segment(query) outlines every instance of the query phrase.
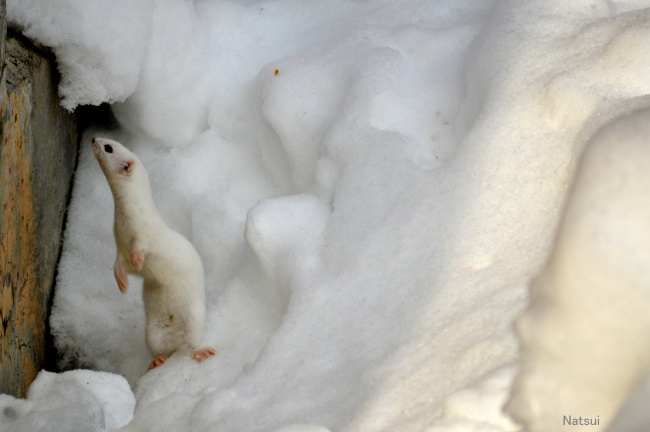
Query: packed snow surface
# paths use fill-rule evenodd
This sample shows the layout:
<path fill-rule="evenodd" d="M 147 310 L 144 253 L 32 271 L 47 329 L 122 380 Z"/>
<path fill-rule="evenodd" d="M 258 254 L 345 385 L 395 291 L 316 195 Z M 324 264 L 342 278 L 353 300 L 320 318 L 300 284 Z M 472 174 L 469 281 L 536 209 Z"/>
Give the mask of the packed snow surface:
<path fill-rule="evenodd" d="M 86 368 L 117 374 L 105 390 L 113 403 L 135 397 L 133 418 L 122 430 L 289 432 L 364 431 L 512 431 L 521 428 L 502 412 L 520 361 L 513 322 L 527 304 L 529 282 L 545 266 L 582 150 L 596 131 L 615 118 L 650 104 L 650 1 L 535 0 L 519 1 L 433 0 L 228 1 L 224 0 L 7 0 L 9 23 L 55 52 L 63 78 L 59 88 L 65 108 L 109 102 L 121 128 L 115 130 L 89 129 L 84 134 L 50 323 L 64 368 Z M 162 367 L 146 372 L 151 356 L 145 345 L 141 281 L 133 278 L 128 293 L 120 294 L 113 276 L 112 195 L 91 151 L 90 139 L 97 135 L 116 139 L 137 153 L 148 170 L 157 207 L 169 226 L 186 236 L 200 252 L 206 272 L 207 316 L 205 343 L 217 348 L 218 355 L 200 364 L 183 355 L 172 356 Z M 77 430 L 119 427 L 118 422 L 93 423 L 101 413 L 119 418 L 115 407 L 83 401 Z M 49 399 L 30 396 L 26 401 L 14 401 L 1 424 L 16 426 Z M 71 382 L 70 391 L 91 392 L 96 400 L 104 400 L 101 387 L 87 390 Z M 112 391 L 122 375 L 132 386 L 133 394 Z"/>

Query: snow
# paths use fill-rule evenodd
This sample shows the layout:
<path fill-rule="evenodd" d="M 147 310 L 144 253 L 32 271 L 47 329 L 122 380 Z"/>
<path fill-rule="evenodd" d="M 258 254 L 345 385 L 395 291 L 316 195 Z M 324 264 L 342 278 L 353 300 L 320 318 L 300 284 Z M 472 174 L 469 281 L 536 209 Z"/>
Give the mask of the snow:
<path fill-rule="evenodd" d="M 125 425 L 132 417 L 135 404 L 135 399 L 127 381 L 121 376 L 104 372 L 85 370 L 75 370 L 57 374 L 42 370 L 30 386 L 26 400 L 17 399 L 7 395 L 0 395 L 0 406 L 3 414 L 0 418 L 0 429 L 8 432 L 31 431 L 37 432 L 54 431 L 110 431 Z"/>
<path fill-rule="evenodd" d="M 570 414 L 609 422 L 614 417 L 620 406 L 639 383 L 650 362 L 650 349 L 637 342 L 650 333 L 650 317 L 647 313 L 650 303 L 650 279 L 644 269 L 650 265 L 650 251 L 644 246 L 650 242 L 650 230 L 646 229 L 650 215 L 650 196 L 645 181 L 650 165 L 650 110 L 645 109 L 614 122 L 601 130 L 588 145 L 580 164 L 555 246 L 546 267 L 533 285 L 531 306 L 519 322 L 519 330 L 524 346 L 523 371 L 516 381 L 510 410 L 533 432 L 550 430 L 557 425 L 557 419 Z"/>
<path fill-rule="evenodd" d="M 513 431 L 521 428 L 502 412 L 521 362 L 513 322 L 526 309 L 529 281 L 543 270 L 548 256 L 566 248 L 554 242 L 565 204 L 579 195 L 568 193 L 583 150 L 596 131 L 616 118 L 650 105 L 649 1 L 512 1 L 438 0 L 401 2 L 334 0 L 328 2 L 191 0 L 140 1 L 8 0 L 9 22 L 55 52 L 63 78 L 60 89 L 65 108 L 108 101 L 122 128 L 111 131 L 90 127 L 84 134 L 55 295 L 51 324 L 63 368 L 85 368 L 128 379 L 136 402 L 132 420 L 122 431 L 172 430 L 297 431 Z M 134 278 L 126 295 L 120 293 L 113 278 L 112 196 L 89 147 L 92 136 L 115 138 L 137 153 L 149 171 L 155 202 L 167 223 L 194 243 L 206 268 L 207 317 L 205 343 L 217 347 L 218 356 L 199 364 L 179 354 L 149 373 L 140 282 Z M 620 332 L 635 331 L 629 338 L 589 328 L 589 316 L 563 309 L 560 320 L 547 325 L 576 324 L 576 350 L 589 338 L 621 344 L 640 338 L 646 328 L 621 325 Z M 618 402 L 600 396 L 602 428 L 628 395 L 647 363 L 643 356 L 634 367 L 609 376 Z M 532 396 L 514 392 L 512 413 L 534 430 L 550 430 L 546 419 L 577 400 L 568 395 L 564 407 L 549 403 L 556 395 L 547 393 L 535 409 L 550 410 L 530 417 L 520 405 Z M 530 344 L 524 331 L 524 367 L 516 382 L 537 382 L 527 365 L 546 360 L 534 350 L 552 335 L 542 332 Z M 540 378 L 566 376 L 580 365 L 559 357 Z M 78 411 L 92 430 L 98 407 L 80 403 Z M 18 430 L 28 411 L 16 409 L 3 419 Z M 631 301 L 623 299 L 598 324 L 619 315 Z M 583 380 L 563 383 L 584 396 Z M 45 410 L 49 401 L 26 399 L 25 404 Z M 585 370 L 605 374 L 605 361 Z M 606 233 L 618 222 L 610 219 L 601 228 Z M 543 318 L 533 318 L 531 326 L 546 325 Z M 569 303 L 587 295 L 578 289 Z M 633 398 L 626 407 L 638 414 Z M 556 288 L 548 297 L 564 295 Z"/>
<path fill-rule="evenodd" d="M 71 110 L 80 104 L 96 104 L 122 101 L 136 89 L 147 48 L 152 26 L 150 10 L 153 4 L 152 0 L 139 2 L 136 6 L 128 0 L 101 0 L 88 3 L 81 1 L 49 2 L 45 1 L 7 2 L 7 14 L 10 25 L 17 27 L 27 36 L 50 47 L 56 54 L 62 78 L 59 89 L 65 109 Z"/>

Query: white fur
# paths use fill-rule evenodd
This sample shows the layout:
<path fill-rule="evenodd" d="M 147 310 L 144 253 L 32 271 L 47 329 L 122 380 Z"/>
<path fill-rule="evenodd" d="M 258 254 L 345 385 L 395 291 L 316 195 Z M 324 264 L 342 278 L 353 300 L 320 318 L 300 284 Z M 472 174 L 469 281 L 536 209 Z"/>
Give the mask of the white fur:
<path fill-rule="evenodd" d="M 205 294 L 203 266 L 199 255 L 187 239 L 167 226 L 157 212 L 152 196 L 147 172 L 138 157 L 116 141 L 102 138 L 93 138 L 93 151 L 110 185 L 115 203 L 114 233 L 117 246 L 117 256 L 114 267 L 115 278 L 121 291 L 125 292 L 128 286 L 127 273 L 140 276 L 144 279 L 143 294 L 146 318 L 146 341 L 149 349 L 156 358 L 150 367 L 158 366 L 172 353 L 179 350 L 187 352 L 199 362 L 215 353 L 212 348 L 197 349 L 202 341 L 205 316 Z"/>

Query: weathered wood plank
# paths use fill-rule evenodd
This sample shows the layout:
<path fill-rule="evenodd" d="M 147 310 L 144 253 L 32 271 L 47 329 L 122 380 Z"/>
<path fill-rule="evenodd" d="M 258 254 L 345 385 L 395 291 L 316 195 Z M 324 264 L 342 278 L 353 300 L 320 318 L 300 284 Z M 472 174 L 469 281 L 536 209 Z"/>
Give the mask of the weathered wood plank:
<path fill-rule="evenodd" d="M 1 337 L 0 342 L 0 392 L 24 397 L 29 385 L 45 362 L 47 323 L 67 204 L 77 155 L 78 139 L 74 115 L 59 107 L 56 86 L 57 77 L 53 60 L 19 38 L 9 37 L 6 42 L 6 83 L 2 89 L 0 148 L 0 278 L 2 282 L 0 300 Z"/>

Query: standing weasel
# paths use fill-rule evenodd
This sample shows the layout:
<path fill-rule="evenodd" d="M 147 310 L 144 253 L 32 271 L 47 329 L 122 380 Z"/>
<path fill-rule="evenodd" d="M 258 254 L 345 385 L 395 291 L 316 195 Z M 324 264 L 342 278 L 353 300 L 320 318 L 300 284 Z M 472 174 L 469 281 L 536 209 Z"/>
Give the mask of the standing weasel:
<path fill-rule="evenodd" d="M 95 156 L 111 188 L 115 204 L 114 233 L 117 246 L 117 256 L 114 266 L 114 275 L 121 292 L 126 292 L 128 285 L 127 273 L 139 275 L 144 279 L 143 294 L 146 319 L 146 343 L 154 358 L 149 369 L 159 366 L 175 351 L 185 351 L 195 360 L 200 362 L 217 353 L 212 347 L 198 348 L 202 341 L 205 316 L 205 298 L 204 275 L 201 259 L 197 252 L 187 239 L 167 226 L 158 213 L 153 200 L 147 173 L 139 158 L 118 142 L 102 138 L 93 138 L 92 143 Z"/>

